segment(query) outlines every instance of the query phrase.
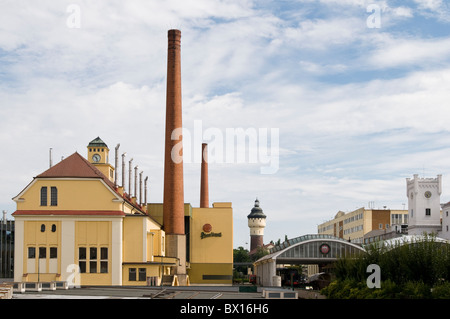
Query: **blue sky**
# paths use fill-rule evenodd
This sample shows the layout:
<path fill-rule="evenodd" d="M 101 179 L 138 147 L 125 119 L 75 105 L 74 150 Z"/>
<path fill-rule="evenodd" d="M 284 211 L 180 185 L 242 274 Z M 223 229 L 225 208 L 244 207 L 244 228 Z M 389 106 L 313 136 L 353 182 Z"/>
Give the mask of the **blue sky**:
<path fill-rule="evenodd" d="M 358 0 L 240 1 L 199 0 L 195 1 L 59 1 L 3 1 L 0 5 L 0 142 L 3 152 L 0 162 L 2 181 L 0 188 L 0 206 L 11 214 L 15 209 L 13 198 L 37 175 L 48 168 L 48 150 L 52 147 L 54 162 L 77 151 L 84 156 L 88 142 L 99 136 L 113 149 L 117 142 L 150 179 L 149 201 L 161 203 L 163 159 L 167 29 L 178 28 L 182 33 L 183 122 L 189 133 L 200 120 L 204 131 L 209 129 L 224 133 L 231 128 L 279 130 L 279 169 L 273 174 L 261 174 L 262 163 L 210 163 L 210 201 L 232 201 L 234 210 L 234 245 L 248 247 L 249 235 L 246 218 L 257 196 L 267 217 L 265 241 L 317 232 L 317 225 L 333 217 L 339 210 L 351 211 L 374 201 L 376 207 L 404 208 L 406 179 L 416 173 L 426 177 L 444 176 L 441 202 L 450 201 L 450 107 L 450 5 L 445 0 L 373 1 Z M 198 207 L 200 163 L 185 163 L 185 200 Z"/>

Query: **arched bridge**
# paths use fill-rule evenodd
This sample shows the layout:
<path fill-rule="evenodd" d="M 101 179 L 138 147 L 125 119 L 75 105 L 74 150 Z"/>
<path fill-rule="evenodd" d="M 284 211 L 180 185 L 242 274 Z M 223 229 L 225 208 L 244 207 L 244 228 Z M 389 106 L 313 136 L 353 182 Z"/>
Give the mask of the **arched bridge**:
<path fill-rule="evenodd" d="M 276 264 L 322 264 L 335 262 L 338 258 L 352 256 L 360 252 L 365 252 L 364 248 L 360 246 L 340 238 L 328 235 L 311 234 L 313 235 L 306 235 L 290 239 L 281 244 L 276 246 L 270 250 L 269 254 L 261 258 L 254 263 L 255 269 L 255 274 L 259 277 L 263 285 L 272 286 L 272 279 L 276 274 Z"/>

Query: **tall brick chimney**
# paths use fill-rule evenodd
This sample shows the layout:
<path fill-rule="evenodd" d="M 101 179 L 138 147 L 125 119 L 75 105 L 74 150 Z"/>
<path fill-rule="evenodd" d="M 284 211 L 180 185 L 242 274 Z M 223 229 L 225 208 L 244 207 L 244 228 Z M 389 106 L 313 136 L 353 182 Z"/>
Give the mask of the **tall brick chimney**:
<path fill-rule="evenodd" d="M 176 275 L 180 285 L 186 285 L 188 281 L 188 277 L 186 274 L 186 241 L 184 217 L 184 189 L 183 174 L 182 139 L 182 106 L 181 83 L 181 60 L 180 55 L 181 31 L 172 29 L 168 31 L 167 81 L 166 94 L 166 113 L 165 146 L 164 185 L 163 206 L 163 225 L 166 236 L 166 256 L 178 258 L 177 265 L 173 267 L 173 275 Z"/>
<path fill-rule="evenodd" d="M 181 31 L 172 29 L 168 31 L 168 50 L 167 71 L 166 106 L 165 153 L 164 182 L 164 191 L 163 210 L 164 214 L 163 221 L 166 234 L 184 234 L 184 190 L 183 173 L 182 150 L 182 137 L 181 133 L 182 125 L 182 107 L 181 84 L 181 64 L 180 53 Z"/>
<path fill-rule="evenodd" d="M 200 208 L 208 208 L 209 206 L 209 197 L 208 176 L 208 168 L 207 145 L 206 143 L 202 143 L 202 153 L 201 174 L 201 179 L 200 200 Z"/>

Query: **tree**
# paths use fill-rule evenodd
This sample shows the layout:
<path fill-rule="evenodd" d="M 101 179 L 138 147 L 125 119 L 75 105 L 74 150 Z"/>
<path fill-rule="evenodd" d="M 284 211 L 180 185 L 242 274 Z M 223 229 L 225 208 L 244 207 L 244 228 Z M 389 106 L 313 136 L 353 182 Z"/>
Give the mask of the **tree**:
<path fill-rule="evenodd" d="M 240 245 L 237 249 L 233 249 L 233 262 L 236 263 L 250 263 L 251 261 L 249 254 L 249 251 L 245 249 L 241 246 Z M 247 266 L 237 266 L 236 268 L 235 266 L 235 271 L 245 273 L 246 275 L 247 271 Z"/>
<path fill-rule="evenodd" d="M 352 258 L 346 257 L 338 260 L 335 264 L 335 272 L 336 280 L 321 292 L 329 298 L 450 298 L 450 244 L 438 242 L 432 237 L 426 237 L 422 240 L 403 245 L 399 244 L 388 247 L 374 245 L 366 248 L 366 252 Z M 369 289 L 365 282 L 368 275 L 367 266 L 375 263 L 381 270 L 381 289 Z"/>
<path fill-rule="evenodd" d="M 250 259 L 252 262 L 257 260 L 261 258 L 269 253 L 267 250 L 260 246 L 258 246 L 255 253 L 253 253 L 250 257 Z"/>

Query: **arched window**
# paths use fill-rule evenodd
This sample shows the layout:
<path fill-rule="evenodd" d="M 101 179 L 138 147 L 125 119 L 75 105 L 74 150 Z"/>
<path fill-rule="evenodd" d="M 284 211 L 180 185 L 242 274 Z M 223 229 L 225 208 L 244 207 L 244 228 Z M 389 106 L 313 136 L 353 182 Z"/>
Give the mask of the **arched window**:
<path fill-rule="evenodd" d="M 58 198 L 57 200 L 58 195 L 57 188 L 55 187 L 51 187 L 51 206 L 57 206 L 58 202 Z"/>
<path fill-rule="evenodd" d="M 47 206 L 47 187 L 41 187 L 40 200 L 41 204 L 39 205 L 43 206 Z"/>

